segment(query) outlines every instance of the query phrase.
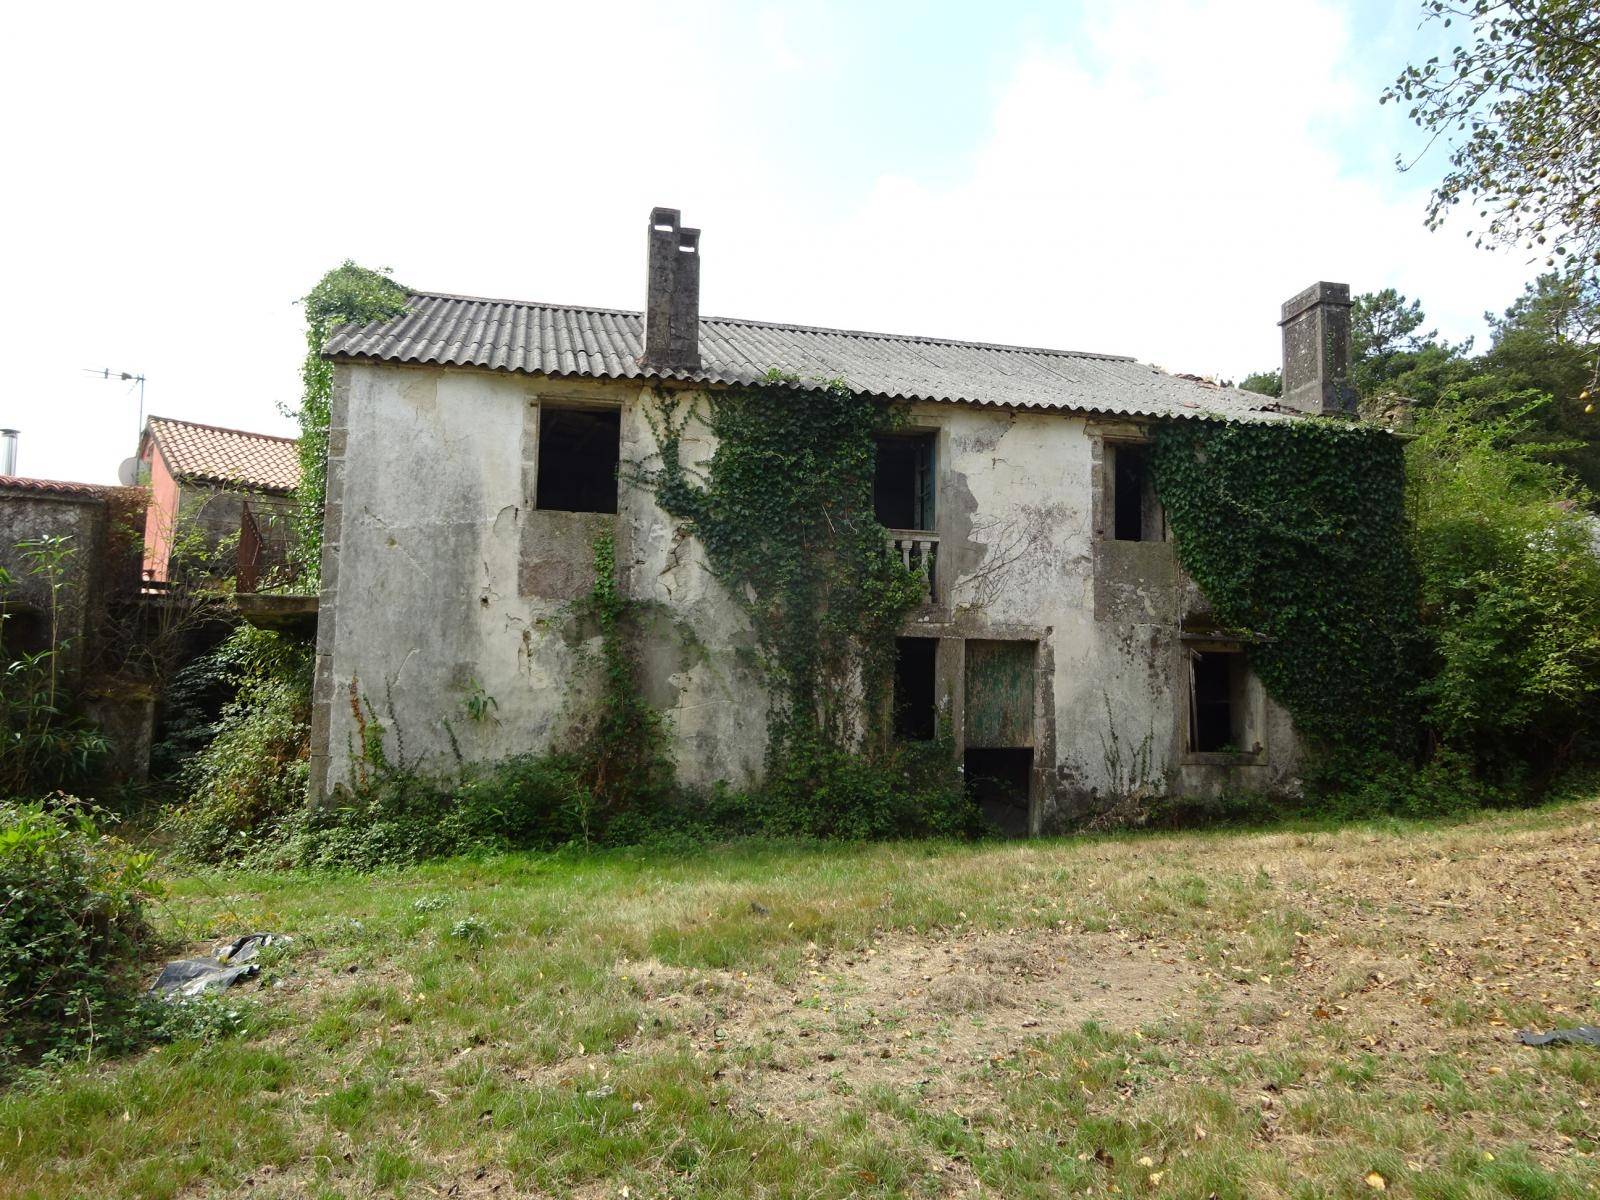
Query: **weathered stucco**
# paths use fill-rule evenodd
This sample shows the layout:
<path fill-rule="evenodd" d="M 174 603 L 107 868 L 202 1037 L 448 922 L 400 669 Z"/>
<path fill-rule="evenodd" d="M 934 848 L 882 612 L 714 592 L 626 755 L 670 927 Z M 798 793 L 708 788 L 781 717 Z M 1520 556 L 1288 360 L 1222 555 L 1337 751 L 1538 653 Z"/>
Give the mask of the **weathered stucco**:
<path fill-rule="evenodd" d="M 640 645 L 646 695 L 668 716 L 680 777 L 690 783 L 753 780 L 764 756 L 766 702 L 744 617 L 706 567 L 701 547 L 627 479 L 626 463 L 646 460 L 655 449 L 648 417 L 655 395 L 636 383 L 558 381 L 486 371 L 345 363 L 336 373 L 319 637 L 313 776 L 319 791 L 347 779 L 358 734 L 357 701 L 391 730 L 389 748 L 410 760 L 449 766 L 454 744 L 471 760 L 542 750 L 556 744 L 582 709 L 597 643 L 572 604 L 590 588 L 593 536 L 612 525 L 625 592 L 644 604 Z M 1296 743 L 1287 716 L 1252 684 L 1260 749 L 1207 757 L 1187 753 L 1186 630 L 1205 627 L 1196 595 L 1179 570 L 1170 541 L 1109 541 L 1103 465 L 1106 441 L 1138 439 L 1147 431 L 1060 413 L 1018 413 L 953 405 L 919 405 L 909 417 L 936 438 L 938 560 L 933 601 L 908 624 L 907 635 L 940 638 L 935 660 L 939 701 L 962 750 L 968 641 L 1032 642 L 1034 769 L 1028 825 L 1046 831 L 1133 792 L 1281 789 L 1292 785 Z M 623 472 L 616 515 L 534 510 L 540 406 L 620 405 Z M 469 720 L 464 699 L 478 686 L 496 701 L 489 720 Z M 692 422 L 683 443 L 686 457 L 709 457 L 709 434 Z"/>

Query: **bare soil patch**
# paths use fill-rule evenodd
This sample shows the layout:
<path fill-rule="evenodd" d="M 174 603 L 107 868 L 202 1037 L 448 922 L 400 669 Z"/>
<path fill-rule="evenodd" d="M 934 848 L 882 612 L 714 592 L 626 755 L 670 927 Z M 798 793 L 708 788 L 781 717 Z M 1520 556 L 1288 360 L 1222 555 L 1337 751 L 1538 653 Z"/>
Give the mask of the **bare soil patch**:
<path fill-rule="evenodd" d="M 741 973 L 684 970 L 652 961 L 623 963 L 619 970 L 670 1025 L 687 1032 L 696 1050 L 723 1060 L 721 1076 L 746 1110 L 789 1120 L 834 1105 L 836 1098 L 880 1085 L 909 1090 L 941 1109 L 958 1106 L 988 1094 L 982 1069 L 1037 1039 L 1048 1038 L 1091 1021 L 1121 1032 L 1202 1010 L 1226 987 L 1196 971 L 1176 946 L 1056 931 L 1016 930 L 884 935 L 864 951 L 810 951 L 802 977 L 789 986 Z"/>

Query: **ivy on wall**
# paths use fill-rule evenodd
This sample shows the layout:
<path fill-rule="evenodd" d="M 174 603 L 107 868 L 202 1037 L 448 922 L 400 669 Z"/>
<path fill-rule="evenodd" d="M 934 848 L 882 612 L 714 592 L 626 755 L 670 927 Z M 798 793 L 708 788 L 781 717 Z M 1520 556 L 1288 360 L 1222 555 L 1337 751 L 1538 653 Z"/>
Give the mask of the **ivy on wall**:
<path fill-rule="evenodd" d="M 295 586 L 302 591 L 316 591 L 319 581 L 325 498 L 328 433 L 332 393 L 333 365 L 322 357 L 322 349 L 335 325 L 385 320 L 405 311 L 407 291 L 391 279 L 388 272 L 370 270 L 348 260 L 326 274 L 302 300 L 307 316 L 307 353 L 302 368 L 302 394 L 299 406 L 292 414 L 299 423 L 298 453 L 301 476 L 296 493 L 293 558 Z"/>
<path fill-rule="evenodd" d="M 1161 425 L 1155 435 L 1152 462 L 1156 487 L 1173 531 L 1180 561 L 1211 604 L 1218 625 L 1253 639 L 1248 652 L 1257 675 L 1316 747 L 1344 752 L 1368 750 L 1408 755 L 1415 748 L 1416 720 L 1412 697 L 1418 663 L 1418 587 L 1406 537 L 1404 449 L 1397 438 L 1380 430 L 1342 422 L 1312 421 L 1240 423 L 1177 421 Z"/>
<path fill-rule="evenodd" d="M 904 418 L 886 406 L 859 397 L 840 381 L 802 393 L 775 377 L 768 385 L 711 393 L 700 410 L 717 446 L 703 470 L 692 469 L 681 461 L 682 432 L 693 410 L 675 393 L 658 392 L 659 413 L 651 415 L 662 465 L 641 475 L 667 513 L 682 520 L 705 547 L 709 565 L 749 617 L 774 700 L 769 721 L 769 768 L 789 769 L 809 751 L 850 749 L 864 735 L 868 751 L 882 750 L 888 739 L 885 693 L 892 676 L 895 636 L 926 590 L 926 579 L 886 553 L 885 531 L 874 518 L 873 493 L 877 437 L 896 428 Z"/>
<path fill-rule="evenodd" d="M 644 700 L 638 681 L 638 668 L 629 646 L 637 605 L 622 594 L 617 575 L 614 532 L 608 528 L 600 533 L 593 546 L 595 581 L 580 610 L 595 618 L 600 630 L 599 691 L 593 711 L 580 721 L 577 761 L 584 802 L 581 818 L 584 840 L 590 839 L 592 827 L 622 813 L 635 812 L 663 804 L 674 788 L 673 764 L 667 748 L 663 717 Z"/>

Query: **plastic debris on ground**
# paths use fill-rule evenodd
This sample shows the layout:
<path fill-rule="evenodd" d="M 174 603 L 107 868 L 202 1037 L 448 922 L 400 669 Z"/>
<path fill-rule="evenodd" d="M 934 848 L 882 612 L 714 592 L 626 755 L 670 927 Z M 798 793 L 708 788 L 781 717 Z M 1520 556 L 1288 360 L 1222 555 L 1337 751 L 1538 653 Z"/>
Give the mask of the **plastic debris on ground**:
<path fill-rule="evenodd" d="M 213 956 L 175 960 L 165 964 L 151 988 L 152 993 L 168 1000 L 178 1000 L 228 988 L 241 981 L 255 977 L 259 972 L 258 958 L 261 950 L 269 946 L 288 944 L 292 939 L 285 935 L 254 933 L 233 940 L 218 947 Z"/>
<path fill-rule="evenodd" d="M 1537 1033 L 1527 1030 L 1519 1030 L 1516 1035 L 1517 1040 L 1525 1045 L 1534 1046 L 1559 1045 L 1583 1045 L 1600 1046 L 1600 1027 L 1587 1025 L 1571 1028 L 1563 1028 L 1544 1033 Z"/>

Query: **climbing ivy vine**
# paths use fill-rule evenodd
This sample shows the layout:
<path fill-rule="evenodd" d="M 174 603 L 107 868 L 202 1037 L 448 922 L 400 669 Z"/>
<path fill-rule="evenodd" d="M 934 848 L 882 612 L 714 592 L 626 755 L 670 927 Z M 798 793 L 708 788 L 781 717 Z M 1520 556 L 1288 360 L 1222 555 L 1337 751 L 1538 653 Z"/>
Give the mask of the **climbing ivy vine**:
<path fill-rule="evenodd" d="M 1179 558 L 1210 603 L 1219 624 L 1250 637 L 1249 658 L 1267 690 L 1286 707 L 1315 747 L 1344 753 L 1370 751 L 1407 755 L 1415 748 L 1416 719 L 1412 698 L 1418 664 L 1417 581 L 1408 550 L 1403 449 L 1398 439 L 1382 431 L 1343 422 L 1224 423 L 1219 421 L 1177 421 L 1156 432 L 1153 460 L 1156 487 L 1174 533 Z"/>
<path fill-rule="evenodd" d="M 642 474 L 664 511 L 682 520 L 704 546 L 710 566 L 749 617 L 774 700 L 769 722 L 769 775 L 792 778 L 796 765 L 823 751 L 851 751 L 862 737 L 869 756 L 884 749 L 888 739 L 885 691 L 892 676 L 895 634 L 927 589 L 926 579 L 886 553 L 885 530 L 875 521 L 872 495 L 877 438 L 904 421 L 896 411 L 853 394 L 842 382 L 801 392 L 776 377 L 763 386 L 713 393 L 695 410 L 674 393 L 658 392 L 658 412 L 652 418 L 662 465 Z M 697 470 L 681 461 L 685 423 L 698 410 L 717 444 L 709 463 Z"/>
<path fill-rule="evenodd" d="M 622 813 L 636 813 L 664 803 L 673 790 L 673 764 L 667 748 L 663 717 L 646 702 L 640 688 L 637 665 L 630 648 L 637 605 L 624 596 L 618 582 L 614 532 L 607 528 L 596 538 L 593 549 L 595 581 L 580 610 L 597 622 L 600 631 L 599 690 L 593 710 L 579 722 L 576 758 L 585 806 L 581 815 L 582 835 L 587 842 L 595 826 Z"/>
<path fill-rule="evenodd" d="M 322 349 L 335 325 L 383 320 L 405 311 L 407 291 L 391 279 L 387 270 L 373 271 L 348 260 L 326 274 L 302 300 L 307 320 L 307 353 L 301 370 L 302 392 L 299 406 L 291 414 L 299 423 L 298 455 L 301 475 L 296 495 L 294 554 L 296 587 L 313 592 L 319 582 L 325 494 L 329 420 L 332 394 L 333 365 L 322 357 Z"/>

